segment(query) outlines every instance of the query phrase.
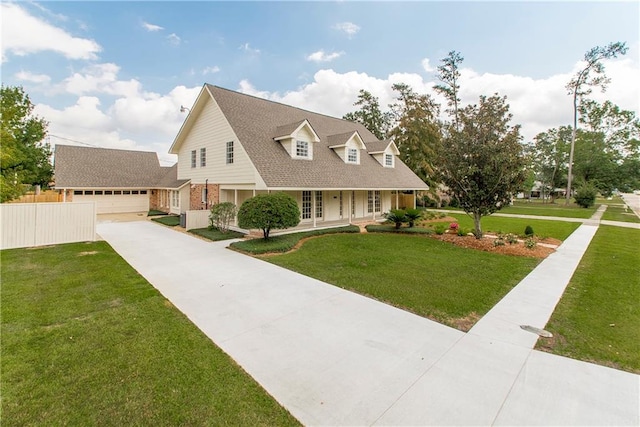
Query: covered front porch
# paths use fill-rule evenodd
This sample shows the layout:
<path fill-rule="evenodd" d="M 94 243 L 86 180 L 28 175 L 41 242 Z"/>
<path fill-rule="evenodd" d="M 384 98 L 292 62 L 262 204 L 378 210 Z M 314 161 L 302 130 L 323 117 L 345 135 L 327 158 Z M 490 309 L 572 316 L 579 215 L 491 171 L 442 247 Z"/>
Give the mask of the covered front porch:
<path fill-rule="evenodd" d="M 233 202 L 238 208 L 246 200 L 258 194 L 263 194 L 271 192 L 284 192 L 296 200 L 300 210 L 300 223 L 296 228 L 273 232 L 277 234 L 314 229 L 331 228 L 357 223 L 384 220 L 383 215 L 391 209 L 402 208 L 416 208 L 416 190 L 364 189 L 280 189 L 257 190 L 246 188 L 227 188 L 220 186 L 220 202 Z M 232 225 L 235 230 L 246 232 L 237 228 L 234 220 Z"/>

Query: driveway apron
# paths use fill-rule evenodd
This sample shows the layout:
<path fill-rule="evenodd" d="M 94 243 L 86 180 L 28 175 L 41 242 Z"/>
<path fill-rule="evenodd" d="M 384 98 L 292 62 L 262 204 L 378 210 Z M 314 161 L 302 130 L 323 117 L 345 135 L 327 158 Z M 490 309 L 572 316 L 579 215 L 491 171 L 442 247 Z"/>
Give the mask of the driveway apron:
<path fill-rule="evenodd" d="M 529 275 L 530 285 L 515 288 L 467 334 L 393 307 L 227 249 L 228 242 L 210 243 L 150 222 L 98 223 L 98 232 L 126 260 L 210 338 L 244 368 L 262 386 L 305 425 L 451 425 L 596 424 L 638 425 L 640 376 L 532 350 L 536 335 L 520 330 L 520 321 L 543 327 L 566 286 L 550 283 L 535 291 L 546 264 L 558 269 L 568 256 L 576 266 L 597 227 L 582 225 L 562 247 Z M 570 273 L 563 273 L 563 280 L 570 278 L 575 266 L 569 264 Z"/>

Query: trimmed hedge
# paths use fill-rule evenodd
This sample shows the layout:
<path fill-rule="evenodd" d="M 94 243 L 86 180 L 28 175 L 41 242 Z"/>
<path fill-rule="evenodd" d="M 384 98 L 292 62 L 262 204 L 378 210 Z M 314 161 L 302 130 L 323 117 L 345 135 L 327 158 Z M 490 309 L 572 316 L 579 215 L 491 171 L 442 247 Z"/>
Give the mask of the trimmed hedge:
<path fill-rule="evenodd" d="M 256 255 L 268 253 L 283 253 L 292 249 L 298 242 L 304 238 L 329 234 L 344 233 L 360 233 L 360 227 L 353 225 L 349 226 L 296 233 L 274 236 L 266 240 L 260 238 L 231 243 L 230 247 L 234 249 Z"/>
<path fill-rule="evenodd" d="M 416 227 L 408 228 L 401 228 L 397 229 L 392 225 L 379 225 L 372 224 L 365 226 L 367 232 L 374 233 L 388 233 L 411 234 L 421 234 L 426 235 L 434 233 L 432 230 L 423 228 Z"/>

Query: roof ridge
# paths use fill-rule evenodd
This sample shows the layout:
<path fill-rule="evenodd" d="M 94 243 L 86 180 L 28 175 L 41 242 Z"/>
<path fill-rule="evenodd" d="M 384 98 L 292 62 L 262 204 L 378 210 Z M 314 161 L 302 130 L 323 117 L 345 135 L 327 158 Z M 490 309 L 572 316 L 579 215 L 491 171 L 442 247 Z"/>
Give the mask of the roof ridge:
<path fill-rule="evenodd" d="M 68 147 L 86 149 L 106 150 L 115 151 L 135 152 L 138 153 L 152 153 L 157 155 L 158 153 L 156 151 L 138 150 L 127 149 L 111 148 L 102 147 L 84 146 L 77 145 L 61 144 L 55 144 L 55 147 Z"/>
<path fill-rule="evenodd" d="M 326 114 L 313 111 L 284 103 L 279 101 L 275 101 L 270 99 L 264 98 L 254 95 L 232 90 L 230 89 L 207 83 L 204 83 L 208 86 L 226 91 L 232 93 L 236 95 L 240 95 L 250 97 L 259 100 L 266 101 L 271 103 L 278 104 L 285 107 L 296 109 L 300 111 L 329 118 L 336 120 L 346 121 L 353 123 L 360 123 L 358 122 L 351 122 L 351 121 Z"/>

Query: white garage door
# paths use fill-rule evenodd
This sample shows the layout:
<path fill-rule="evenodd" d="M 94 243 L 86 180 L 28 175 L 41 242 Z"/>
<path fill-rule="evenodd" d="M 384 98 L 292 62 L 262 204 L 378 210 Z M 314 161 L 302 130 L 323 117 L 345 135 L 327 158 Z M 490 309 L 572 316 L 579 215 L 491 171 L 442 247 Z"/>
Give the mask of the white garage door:
<path fill-rule="evenodd" d="M 149 196 L 147 190 L 98 190 L 94 191 L 90 190 L 75 190 L 73 197 L 73 202 L 82 202 L 95 201 L 97 205 L 97 214 L 114 213 L 145 212 L 149 210 Z"/>

